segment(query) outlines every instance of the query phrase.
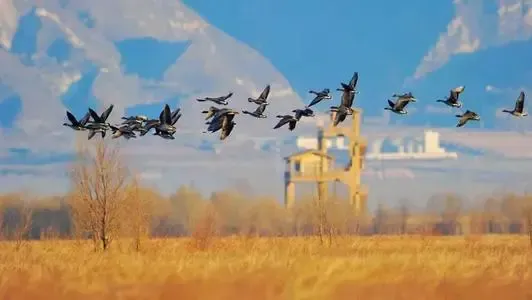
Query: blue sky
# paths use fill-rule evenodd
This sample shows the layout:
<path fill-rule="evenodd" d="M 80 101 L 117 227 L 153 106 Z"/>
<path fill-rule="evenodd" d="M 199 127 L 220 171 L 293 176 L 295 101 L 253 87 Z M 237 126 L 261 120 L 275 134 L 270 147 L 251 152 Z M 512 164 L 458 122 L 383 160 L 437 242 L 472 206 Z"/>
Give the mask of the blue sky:
<path fill-rule="evenodd" d="M 128 114 L 142 113 L 156 118 L 164 102 L 190 110 L 201 109 L 193 99 L 215 91 L 221 94 L 240 87 L 235 98 L 247 98 L 242 92 L 257 92 L 270 81 L 281 82 L 277 89 L 286 109 L 295 103 L 311 101 L 308 89 L 329 88 L 334 91 L 341 81 L 347 82 L 354 71 L 360 72 L 359 95 L 355 103 L 363 109 L 365 119 L 378 119 L 379 130 L 391 134 L 415 128 L 433 127 L 449 133 L 442 142 L 454 149 L 467 149 L 468 155 L 490 152 L 501 144 L 493 137 L 491 142 L 484 142 L 479 138 L 464 138 L 464 134 L 479 129 L 492 132 L 530 129 L 531 122 L 526 119 L 519 122 L 497 113 L 503 108 L 512 108 L 520 89 L 531 91 L 532 61 L 528 58 L 532 48 L 532 10 L 519 0 L 471 2 L 431 1 L 389 2 L 384 10 L 381 2 L 339 0 L 334 2 L 307 0 L 303 6 L 295 1 L 269 1 L 233 0 L 217 6 L 206 0 L 184 0 L 184 5 L 168 0 L 158 0 L 152 5 L 137 1 L 117 0 L 115 7 L 106 7 L 104 0 L 96 0 L 88 4 L 51 1 L 39 10 L 8 0 L 3 8 L 8 16 L 0 21 L 0 62 L 9 67 L 0 74 L 0 133 L 11 136 L 0 163 L 11 165 L 66 161 L 72 153 L 50 142 L 36 145 L 33 150 L 24 152 L 32 134 L 19 126 L 23 117 L 42 125 L 41 111 L 62 119 L 66 108 L 81 117 L 89 106 L 101 110 L 110 103 L 116 103 L 115 118 L 122 108 Z M 189 132 L 183 144 L 195 145 L 195 149 L 175 148 L 176 160 L 182 159 L 180 155 L 195 155 L 188 151 L 212 151 L 216 147 L 242 147 L 249 141 L 267 137 L 253 136 L 255 129 L 243 124 L 230 141 L 221 146 L 216 139 Z M 449 94 L 449 89 L 459 85 L 467 86 L 462 98 L 466 108 L 481 114 L 482 122 L 468 124 L 465 128 L 455 129 L 455 112 L 434 101 Z M 390 94 L 411 91 L 421 101 L 411 105 L 407 116 L 388 115 L 383 109 Z M 73 136 L 59 127 L 63 120 L 45 125 L 62 142 L 61 147 L 71 147 Z M 326 102 L 316 106 L 324 112 L 332 103 Z M 10 48 L 3 42 L 3 36 L 10 36 Z M 233 175 L 239 181 L 249 171 L 242 171 L 242 175 Z M 275 145 L 269 144 L 259 148 L 272 150 Z M 198 24 L 211 24 L 204 32 Z M 414 172 L 419 166 L 404 164 Z M 179 182 L 188 182 L 179 171 Z M 366 125 L 366 132 L 373 132 L 372 125 Z M 441 167 L 423 166 L 427 170 Z M 341 96 L 334 92 L 335 102 Z M 66 85 L 64 77 L 72 81 Z M 17 18 L 9 19 L 12 12 Z M 423 76 L 412 78 L 421 72 Z"/>
<path fill-rule="evenodd" d="M 211 1 L 204 0 L 189 0 L 184 2 L 197 11 L 209 22 L 256 49 L 271 61 L 286 77 L 294 89 L 303 97 L 308 100 L 308 88 L 338 87 L 340 80 L 348 81 L 353 71 L 360 71 L 360 105 L 370 114 L 382 114 L 382 104 L 386 98 L 396 91 L 400 91 L 405 78 L 413 73 L 418 63 L 438 37 L 439 32 L 444 31 L 453 14 L 453 4 L 442 2 L 435 3 L 424 1 L 391 2 L 383 10 L 381 2 L 338 0 L 334 4 L 321 0 L 305 1 L 305 5 L 292 1 L 275 0 L 271 1 L 251 1 L 239 0 L 231 1 L 221 6 L 213 6 Z M 449 83 L 454 84 L 451 80 L 429 83 L 431 88 L 447 90 Z M 325 109 L 330 105 L 324 104 L 320 108 Z"/>

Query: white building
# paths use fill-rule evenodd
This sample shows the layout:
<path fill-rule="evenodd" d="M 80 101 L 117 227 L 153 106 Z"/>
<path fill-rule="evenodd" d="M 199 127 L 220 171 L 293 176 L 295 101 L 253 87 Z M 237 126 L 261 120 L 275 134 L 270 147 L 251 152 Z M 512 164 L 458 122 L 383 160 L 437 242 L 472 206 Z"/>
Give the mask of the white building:
<path fill-rule="evenodd" d="M 397 146 L 398 152 L 381 152 L 381 149 L 384 139 L 378 139 L 372 142 L 373 147 L 370 152 L 366 154 L 366 159 L 373 160 L 392 160 L 415 159 L 456 159 L 458 156 L 456 152 L 448 152 L 440 146 L 439 137 L 439 133 L 431 130 L 424 130 L 423 142 L 413 141 L 408 141 L 406 146 L 402 139 L 396 139 L 392 142 Z M 299 137 L 296 142 L 299 149 L 317 149 L 318 145 L 316 137 Z M 343 150 L 347 150 L 345 138 L 341 137 L 326 140 L 326 147 L 336 149 Z"/>

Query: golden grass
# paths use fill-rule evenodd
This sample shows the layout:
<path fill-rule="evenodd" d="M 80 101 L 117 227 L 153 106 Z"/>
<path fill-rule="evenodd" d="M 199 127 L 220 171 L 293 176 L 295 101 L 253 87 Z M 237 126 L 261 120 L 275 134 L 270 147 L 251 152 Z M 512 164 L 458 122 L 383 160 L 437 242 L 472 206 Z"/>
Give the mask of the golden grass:
<path fill-rule="evenodd" d="M 90 242 L 56 241 L 31 242 L 16 251 L 12 243 L 0 243 L 0 299 L 210 299 L 252 300 L 273 299 L 522 299 L 532 299 L 532 252 L 525 237 L 507 236 L 484 236 L 475 238 L 453 237 L 392 237 L 350 238 L 336 237 L 333 246 L 321 246 L 317 238 L 222 238 L 214 240 L 210 248 L 205 251 L 195 250 L 188 239 L 166 239 L 146 241 L 140 253 L 132 252 L 127 241 L 116 242 L 108 253 L 95 252 Z"/>

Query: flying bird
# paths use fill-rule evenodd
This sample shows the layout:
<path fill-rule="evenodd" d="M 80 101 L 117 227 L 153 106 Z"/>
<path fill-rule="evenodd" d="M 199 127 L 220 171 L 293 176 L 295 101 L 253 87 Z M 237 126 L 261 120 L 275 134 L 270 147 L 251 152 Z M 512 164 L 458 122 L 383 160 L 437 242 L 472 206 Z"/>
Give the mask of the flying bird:
<path fill-rule="evenodd" d="M 120 118 L 122 119 L 124 124 L 126 123 L 135 122 L 144 122 L 148 120 L 147 116 L 143 115 L 135 115 L 137 116 L 124 117 Z"/>
<path fill-rule="evenodd" d="M 95 134 L 97 132 L 101 133 L 102 138 L 104 138 L 106 134 L 106 130 L 110 130 L 110 125 L 107 121 L 108 118 L 113 109 L 114 105 L 112 103 L 100 116 L 91 108 L 89 108 L 89 112 L 93 120 L 92 122 L 89 122 L 84 126 L 90 131 L 88 139 L 91 139 Z"/>
<path fill-rule="evenodd" d="M 407 114 L 408 112 L 405 108 L 410 101 L 405 99 L 398 99 L 395 103 L 388 99 L 388 103 L 389 107 L 386 107 L 383 109 L 388 110 L 389 110 L 397 114 Z"/>
<path fill-rule="evenodd" d="M 88 129 L 85 127 L 90 117 L 90 113 L 87 112 L 84 117 L 80 120 L 78 121 L 72 113 L 68 111 L 66 111 L 67 118 L 69 119 L 70 123 L 71 124 L 65 123 L 63 123 L 63 126 L 66 126 L 71 128 L 77 131 L 84 131 Z"/>
<path fill-rule="evenodd" d="M 236 124 L 233 120 L 235 115 L 235 113 L 238 114 L 238 112 L 227 112 L 223 117 L 222 123 L 221 127 L 222 131 L 220 135 L 220 140 L 225 140 L 230 134 L 234 128 Z"/>
<path fill-rule="evenodd" d="M 450 94 L 445 100 L 441 99 L 435 101 L 437 102 L 441 102 L 451 107 L 461 108 L 463 104 L 459 101 L 459 97 L 461 93 L 465 90 L 465 86 L 460 86 L 450 90 Z"/>
<path fill-rule="evenodd" d="M 202 111 L 203 114 L 206 114 L 205 120 L 207 120 L 211 118 L 213 118 L 213 119 L 217 117 L 225 112 L 229 111 L 231 109 L 225 108 L 217 108 L 212 106 L 207 110 Z"/>
<path fill-rule="evenodd" d="M 476 113 L 468 110 L 466 112 L 461 115 L 456 115 L 456 117 L 460 118 L 459 122 L 457 123 L 456 127 L 460 127 L 464 126 L 467 122 L 471 120 L 478 121 L 480 120 L 480 116 Z"/>
<path fill-rule="evenodd" d="M 298 120 L 293 116 L 291 115 L 276 115 L 278 116 L 276 117 L 281 119 L 273 129 L 277 129 L 285 125 L 286 124 L 288 124 L 289 127 L 288 127 L 290 131 L 293 131 L 295 128 Z"/>
<path fill-rule="evenodd" d="M 129 127 L 135 126 L 135 130 L 139 131 L 141 136 L 143 136 L 148 133 L 152 129 L 156 128 L 156 135 L 161 135 L 157 133 L 157 128 L 163 124 L 161 120 L 166 118 L 165 113 L 167 104 L 161 112 L 158 119 L 151 119 L 144 122 L 143 125 L 138 128 L 138 125 L 133 125 Z M 170 121 L 168 124 L 172 126 L 175 130 L 175 126 L 174 126 L 182 115 L 180 112 L 181 111 L 180 107 L 175 110 L 170 112 Z M 174 133 L 167 132 L 171 135 Z"/>
<path fill-rule="evenodd" d="M 269 103 L 267 101 L 267 99 L 270 93 L 270 89 L 271 89 L 270 85 L 267 85 L 264 89 L 262 93 L 260 94 L 258 98 L 254 99 L 252 98 L 248 98 L 248 102 L 250 102 L 254 103 L 258 105 L 265 103 Z"/>
<path fill-rule="evenodd" d="M 313 110 L 307 107 L 308 108 L 302 109 L 296 109 L 292 111 L 294 113 L 294 117 L 299 121 L 303 116 L 306 117 L 314 117 L 314 113 Z"/>
<path fill-rule="evenodd" d="M 246 110 L 242 110 L 243 115 L 244 114 L 247 114 L 257 118 L 267 118 L 266 114 L 265 116 L 264 113 L 264 112 L 268 104 L 269 103 L 265 103 L 261 104 L 252 112 Z"/>
<path fill-rule="evenodd" d="M 155 127 L 156 131 L 156 135 L 161 135 L 157 133 L 169 134 L 167 135 L 172 135 L 176 132 L 176 128 L 171 124 L 173 123 L 171 110 L 168 104 L 165 104 L 165 106 L 163 110 L 160 114 L 159 121 L 159 125 Z"/>
<path fill-rule="evenodd" d="M 332 96 L 330 96 L 330 90 L 327 88 L 326 88 L 319 92 L 312 90 L 311 90 L 308 92 L 315 95 L 315 97 L 307 107 L 309 108 L 312 106 L 317 104 L 326 99 L 332 99 Z"/>
<path fill-rule="evenodd" d="M 219 105 L 228 105 L 228 99 L 233 96 L 233 92 L 229 92 L 227 95 L 218 97 L 210 97 L 200 98 L 196 100 L 200 102 L 211 101 Z"/>
<path fill-rule="evenodd" d="M 228 127 L 235 126 L 227 123 L 224 126 L 224 122 L 228 122 L 232 122 L 236 114 L 239 114 L 239 112 L 231 109 L 226 109 L 225 111 L 221 112 L 220 111 L 218 116 L 214 116 L 212 120 L 206 123 L 210 126 L 208 126 L 207 131 L 212 133 L 216 132 L 221 129 L 225 126 L 226 130 L 230 132 L 232 129 L 232 127 L 229 131 Z"/>
<path fill-rule="evenodd" d="M 528 113 L 524 111 L 525 94 L 524 91 L 521 91 L 515 103 L 515 106 L 513 110 L 508 110 L 506 109 L 501 111 L 507 113 L 508 113 L 516 117 L 521 117 L 528 116 Z"/>
<path fill-rule="evenodd" d="M 413 95 L 411 92 L 407 92 L 409 93 L 399 94 L 393 94 L 392 97 L 396 97 L 398 100 L 401 99 L 407 100 L 412 102 L 416 102 L 417 100 Z"/>
<path fill-rule="evenodd" d="M 333 122 L 333 126 L 335 127 L 340 123 L 344 121 L 348 115 L 352 115 L 353 112 L 352 109 L 346 107 L 342 105 L 338 106 L 339 107 L 333 106 L 330 109 L 330 110 L 332 114 L 331 115 Z"/>
<path fill-rule="evenodd" d="M 358 93 L 357 88 L 358 79 L 359 77 L 358 72 L 354 72 L 354 73 L 349 83 L 350 84 L 341 83 L 342 88 L 339 88 L 336 90 L 344 92 L 349 92 Z"/>
<path fill-rule="evenodd" d="M 118 138 L 122 136 L 127 139 L 136 138 L 136 136 L 133 130 L 129 127 L 127 125 L 125 126 L 118 127 L 111 125 L 110 128 L 113 134 L 112 138 L 114 139 Z"/>

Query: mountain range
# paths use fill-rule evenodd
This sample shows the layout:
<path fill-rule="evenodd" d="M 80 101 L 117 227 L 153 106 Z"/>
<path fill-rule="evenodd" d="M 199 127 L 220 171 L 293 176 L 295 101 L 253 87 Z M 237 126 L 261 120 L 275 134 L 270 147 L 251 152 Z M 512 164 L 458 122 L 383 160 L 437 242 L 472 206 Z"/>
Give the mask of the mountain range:
<path fill-rule="evenodd" d="M 3 0 L 0 4 L 0 161 L 1 191 L 23 189 L 46 193 L 68 190 L 68 179 L 65 173 L 74 154 L 76 139 L 85 139 L 85 133 L 72 132 L 61 126 L 67 108 L 79 117 L 90 107 L 101 110 L 114 103 L 111 122 L 118 122 L 123 115 L 142 113 L 156 118 L 164 103 L 183 109 L 183 116 L 179 122 L 175 141 L 168 141 L 149 136 L 138 140 L 120 141 L 129 164 L 147 183 L 167 193 L 175 191 L 178 185 L 192 182 L 206 192 L 230 186 L 236 182 L 247 181 L 255 192 L 282 196 L 283 157 L 297 150 L 295 137 L 314 135 L 317 120 L 307 119 L 293 132 L 272 129 L 276 116 L 304 106 L 310 99 L 310 95 L 295 91 L 290 82 L 297 82 L 294 78 L 286 78 L 271 61 L 257 50 L 211 24 L 207 19 L 180 1 L 96 0 L 88 2 L 61 0 Z M 529 63 L 522 63 L 522 56 L 506 54 L 513 51 L 531 50 L 528 31 L 518 32 L 500 24 L 508 35 L 513 34 L 522 42 L 497 41 L 486 32 L 471 30 L 489 21 L 485 14 L 472 15 L 478 8 L 478 4 L 457 1 L 455 17 L 439 39 L 447 44 L 430 50 L 411 79 L 406 79 L 402 89 L 413 89 L 420 102 L 409 106 L 409 116 L 395 116 L 383 111 L 386 93 L 368 79 L 376 76 L 363 64 L 357 69 L 357 64 L 335 77 L 336 83 L 348 81 L 353 71 L 361 71 L 360 94 L 355 101 L 364 111 L 363 134 L 370 140 L 384 137 L 389 140 L 398 136 L 418 138 L 424 128 L 432 128 L 442 133 L 441 146 L 460 153 L 457 162 L 370 162 L 364 174 L 374 199 L 394 202 L 400 188 L 404 197 L 422 199 L 436 192 L 455 191 L 469 195 L 484 193 L 494 180 L 501 183 L 501 188 L 526 189 L 527 183 L 521 176 L 531 154 L 527 149 L 531 120 L 513 120 L 499 112 L 503 106 L 511 108 L 519 90 L 530 91 L 523 83 L 532 77 Z M 202 134 L 205 124 L 200 112 L 210 105 L 194 101 L 199 97 L 216 96 L 234 92 L 229 107 L 240 109 L 253 109 L 253 104 L 247 102 L 247 97 L 256 97 L 268 83 L 272 88 L 266 120 L 241 115 L 236 118 L 237 127 L 228 140 L 222 143 L 216 135 Z M 446 96 L 452 85 L 466 82 L 465 105 L 481 113 L 482 121 L 460 131 L 454 128 L 456 111 L 436 104 L 435 99 Z M 475 39 L 486 41 L 473 58 L 459 55 L 448 62 L 445 68 L 441 62 L 429 66 L 429 59 L 443 60 L 442 47 L 455 54 L 476 52 L 476 48 L 457 48 L 451 26 L 456 26 L 467 43 L 475 46 Z M 467 68 L 485 76 L 483 85 L 469 86 L 471 74 L 460 75 Z M 510 88 L 500 87 L 494 77 L 494 69 L 506 73 L 506 80 L 516 79 Z M 318 119 L 328 118 L 323 113 L 331 103 L 317 106 Z M 530 2 L 521 5 L 524 16 L 530 11 Z M 485 164 L 496 165 L 498 172 L 490 171 Z M 511 3 L 502 2 L 500 8 L 511 7 Z M 339 101 L 340 93 L 333 93 L 334 101 Z M 496 66 L 486 66 L 485 62 L 496 62 Z M 521 24 L 529 24 L 523 16 Z M 504 64 L 497 63 L 504 56 Z M 459 169 L 460 176 L 452 176 Z"/>

